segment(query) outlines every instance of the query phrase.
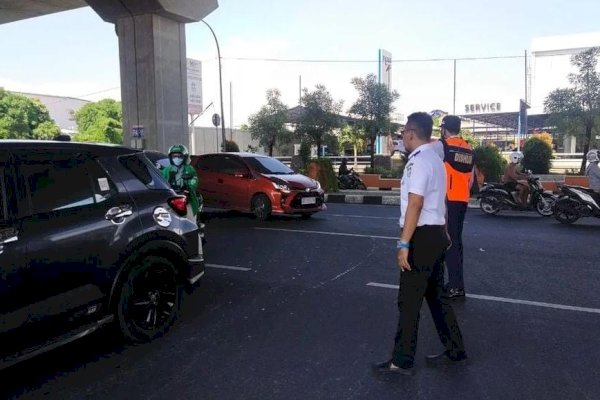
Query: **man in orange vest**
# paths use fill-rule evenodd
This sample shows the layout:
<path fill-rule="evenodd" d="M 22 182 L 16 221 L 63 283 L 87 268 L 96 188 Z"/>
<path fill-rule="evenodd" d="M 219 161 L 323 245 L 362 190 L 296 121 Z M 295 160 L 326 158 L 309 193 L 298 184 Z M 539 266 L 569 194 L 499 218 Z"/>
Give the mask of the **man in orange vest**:
<path fill-rule="evenodd" d="M 446 254 L 446 262 L 448 273 L 448 284 L 446 288 L 445 298 L 457 298 L 465 296 L 463 272 L 463 247 L 462 238 L 463 226 L 470 196 L 470 189 L 472 184 L 474 160 L 472 149 L 468 142 L 459 136 L 461 121 L 458 116 L 448 115 L 443 118 L 441 126 L 441 142 L 444 153 L 444 162 L 447 178 L 447 228 L 452 244 Z"/>

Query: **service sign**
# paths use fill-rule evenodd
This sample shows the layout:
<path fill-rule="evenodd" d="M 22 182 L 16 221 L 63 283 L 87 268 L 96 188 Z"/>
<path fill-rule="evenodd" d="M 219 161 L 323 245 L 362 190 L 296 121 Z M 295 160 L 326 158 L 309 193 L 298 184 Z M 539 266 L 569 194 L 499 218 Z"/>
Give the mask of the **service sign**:
<path fill-rule="evenodd" d="M 465 104 L 465 113 L 490 113 L 501 112 L 501 103 L 497 102 L 493 102 L 489 103 L 485 103 Z"/>

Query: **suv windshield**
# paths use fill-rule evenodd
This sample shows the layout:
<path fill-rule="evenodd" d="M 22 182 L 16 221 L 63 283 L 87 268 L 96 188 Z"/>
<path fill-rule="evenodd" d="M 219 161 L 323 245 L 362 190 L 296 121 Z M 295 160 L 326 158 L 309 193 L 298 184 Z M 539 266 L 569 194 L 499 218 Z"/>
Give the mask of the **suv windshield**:
<path fill-rule="evenodd" d="M 249 157 L 245 159 L 254 169 L 260 173 L 265 174 L 277 174 L 281 175 L 286 174 L 295 174 L 295 172 L 285 165 L 278 160 L 273 158 L 267 157 Z"/>

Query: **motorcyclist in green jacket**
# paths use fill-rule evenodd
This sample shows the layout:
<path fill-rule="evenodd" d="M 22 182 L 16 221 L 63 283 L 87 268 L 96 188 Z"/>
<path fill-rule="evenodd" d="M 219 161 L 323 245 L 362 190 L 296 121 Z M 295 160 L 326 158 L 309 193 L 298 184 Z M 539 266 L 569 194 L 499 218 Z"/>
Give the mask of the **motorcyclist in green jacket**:
<path fill-rule="evenodd" d="M 169 150 L 168 155 L 171 164 L 162 170 L 162 175 L 169 183 L 174 190 L 178 193 L 186 195 L 188 200 L 188 215 L 190 212 L 190 206 L 193 219 L 195 220 L 200 208 L 201 201 L 197 195 L 198 179 L 195 169 L 189 164 L 190 160 L 188 150 L 185 145 L 172 145 Z"/>

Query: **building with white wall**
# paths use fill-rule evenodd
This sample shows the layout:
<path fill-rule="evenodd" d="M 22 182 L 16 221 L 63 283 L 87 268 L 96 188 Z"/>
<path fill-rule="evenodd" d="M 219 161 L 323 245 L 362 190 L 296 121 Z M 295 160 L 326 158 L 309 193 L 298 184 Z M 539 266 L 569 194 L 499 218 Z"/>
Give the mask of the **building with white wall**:
<path fill-rule="evenodd" d="M 531 45 L 531 79 L 530 114 L 544 113 L 544 101 L 550 92 L 556 89 L 570 87 L 568 75 L 577 71 L 571 64 L 571 56 L 593 47 L 600 47 L 600 32 L 533 38 Z M 574 137 L 566 137 L 563 150 L 568 153 L 576 152 L 576 142 Z"/>
<path fill-rule="evenodd" d="M 43 104 L 44 104 L 49 113 L 50 117 L 54 120 L 59 127 L 62 133 L 72 135 L 77 132 L 77 125 L 74 119 L 73 114 L 90 101 L 69 97 L 19 92 L 15 92 L 15 93 L 29 98 L 38 100 Z"/>

